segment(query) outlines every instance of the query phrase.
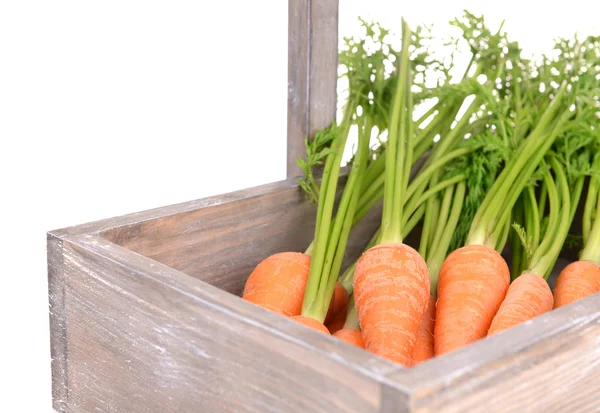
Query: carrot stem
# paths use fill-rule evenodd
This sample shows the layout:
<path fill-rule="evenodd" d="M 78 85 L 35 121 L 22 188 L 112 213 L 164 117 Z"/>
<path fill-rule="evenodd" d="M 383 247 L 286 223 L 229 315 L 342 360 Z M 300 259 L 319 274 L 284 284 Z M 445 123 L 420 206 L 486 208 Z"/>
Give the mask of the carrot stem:
<path fill-rule="evenodd" d="M 430 283 L 431 294 L 437 297 L 437 287 L 439 271 L 443 262 L 445 259 L 455 230 L 459 220 L 466 192 L 466 181 L 463 180 L 457 184 L 450 212 L 443 230 L 438 230 L 435 235 L 440 234 L 437 242 L 433 244 L 432 253 L 426 260 L 430 276 Z"/>
<path fill-rule="evenodd" d="M 544 182 L 542 182 L 540 192 L 538 208 L 539 208 L 539 216 L 542 217 L 545 215 L 545 209 L 547 198 L 547 189 Z M 543 235 L 540 231 L 540 236 L 544 236 Z"/>
<path fill-rule="evenodd" d="M 405 126 L 406 131 L 400 135 L 405 139 L 406 148 L 406 152 L 405 156 L 401 158 L 404 165 L 404 174 L 401 189 L 404 193 L 407 190 L 411 173 L 414 139 L 413 134 L 414 136 L 413 107 L 413 95 L 410 90 L 410 86 L 413 82 L 411 71 L 407 72 L 408 81 L 407 79 L 407 86 L 409 90 L 407 92 L 407 110 L 405 116 L 405 120 L 401 126 Z M 405 201 L 402 202 L 397 205 L 404 205 Z M 401 224 L 402 224 L 401 218 L 400 220 Z"/>
<path fill-rule="evenodd" d="M 538 208 L 537 200 L 535 195 L 535 191 L 533 186 L 529 186 L 527 189 L 527 193 L 529 201 L 529 205 L 530 217 L 531 226 L 527 227 L 528 235 L 531 235 L 531 244 L 535 246 L 539 245 L 540 239 L 540 216 Z"/>
<path fill-rule="evenodd" d="M 404 207 L 404 222 L 406 222 L 415 212 L 418 209 L 429 199 L 443 190 L 460 182 L 466 180 L 466 176 L 464 174 L 460 174 L 445 180 L 434 185 L 429 189 L 422 194 L 418 200 L 414 196 L 411 200 L 408 205 Z"/>
<path fill-rule="evenodd" d="M 356 261 L 348 267 L 340 278 L 339 281 L 346 290 L 350 296 L 353 291 L 353 284 L 354 272 L 356 265 L 357 261 Z M 369 242 L 365 248 L 367 250 L 379 243 L 381 233 L 379 228 L 372 237 Z"/>
<path fill-rule="evenodd" d="M 423 223 L 421 236 L 420 241 L 419 250 L 418 248 L 419 254 L 423 257 L 427 257 L 429 242 L 432 233 L 432 229 L 435 220 L 434 217 L 436 209 L 437 208 L 436 203 L 440 203 L 437 199 L 433 198 L 434 199 L 429 199 L 426 203 L 424 216 L 425 216 Z"/>
<path fill-rule="evenodd" d="M 429 110 L 418 119 L 415 122 L 415 127 L 417 128 L 426 120 L 437 111 L 441 110 L 440 109 L 440 104 L 439 102 L 435 104 L 429 109 Z M 427 126 L 431 125 L 431 123 Z M 418 142 L 418 141 L 419 140 L 415 141 Z"/>
<path fill-rule="evenodd" d="M 313 318 L 321 322 L 325 320 L 342 260 L 354 216 L 354 212 L 359 195 L 367 159 L 371 129 L 369 117 L 362 117 L 363 123 L 360 127 L 358 149 L 337 212 L 336 219 L 332 220 L 333 207 L 335 200 L 340 167 L 343 150 L 348 134 L 349 127 L 345 125 L 344 133 L 336 147 L 333 157 L 328 156 L 327 163 L 332 158 L 335 162 L 328 180 L 321 223 L 315 238 L 315 250 L 312 259 L 303 302 L 302 315 Z M 343 120 L 349 125 L 352 121 L 352 112 Z M 320 193 L 320 200 L 324 196 Z"/>
<path fill-rule="evenodd" d="M 505 224 L 499 236 L 499 241 L 497 242 L 496 251 L 500 253 L 503 251 L 507 241 L 511 226 L 509 220 L 506 220 Z"/>
<path fill-rule="evenodd" d="M 310 256 L 312 255 L 312 251 L 314 246 L 314 241 L 311 241 L 311 242 L 305 251 L 305 255 Z"/>
<path fill-rule="evenodd" d="M 444 192 L 439 212 L 438 214 L 439 218 L 436 222 L 436 226 L 438 230 L 434 231 L 429 248 L 429 250 L 436 249 L 440 240 L 443 232 L 438 229 L 445 228 L 449 215 L 452 204 L 454 192 L 454 187 L 448 187 Z"/>
<path fill-rule="evenodd" d="M 412 215 L 403 225 L 404 231 L 404 235 L 407 237 L 421 220 L 423 218 L 425 211 L 425 205 L 421 205 Z"/>
<path fill-rule="evenodd" d="M 368 154 L 368 149 L 370 134 L 372 127 L 367 117 L 362 138 L 359 138 L 359 147 L 355 161 L 354 170 L 351 172 L 348 184 L 351 190 L 349 196 L 344 198 L 347 192 L 345 190 L 339 208 L 327 253 L 325 265 L 321 277 L 321 281 L 317 298 L 317 302 L 322 304 L 322 310 L 325 318 L 334 291 L 336 282 L 341 268 L 349 235 L 352 226 L 357 200 L 358 202 L 359 191 L 355 189 L 360 187 L 363 174 L 363 170 L 366 166 L 366 158 Z"/>
<path fill-rule="evenodd" d="M 591 176 L 588 187 L 588 192 L 584 209 L 582 225 L 582 229 L 583 239 L 584 245 L 588 245 L 587 244 L 592 226 L 593 219 L 592 218 L 592 214 L 595 208 L 596 208 L 598 191 L 599 185 L 597 176 Z M 598 159 L 600 159 L 597 155 L 594 160 L 596 165 Z"/>
<path fill-rule="evenodd" d="M 567 89 L 566 82 L 563 82 L 552 102 L 544 112 L 538 124 L 520 146 L 516 154 L 506 166 L 488 192 L 480 208 L 475 215 L 467 241 L 468 244 L 484 244 L 496 249 L 498 245 L 498 238 L 501 233 L 520 194 L 545 154 L 549 150 L 557 136 L 560 129 L 570 114 L 567 110 L 555 120 L 557 113 L 561 107 L 563 97 Z"/>
<path fill-rule="evenodd" d="M 579 204 L 585 180 L 585 176 L 580 176 L 575 182 L 575 188 L 572 192 L 571 197 L 571 210 L 569 219 L 572 223 Z"/>
<path fill-rule="evenodd" d="M 398 62 L 399 68 L 398 83 L 395 93 L 392 114 L 388 131 L 388 138 L 386 152 L 386 175 L 384 185 L 384 201 L 382 217 L 381 238 L 381 243 L 402 242 L 402 217 L 395 217 L 401 210 L 402 202 L 402 194 L 405 190 L 403 186 L 405 180 L 402 176 L 404 170 L 406 150 L 405 151 L 407 123 L 412 121 L 412 114 L 407 114 L 406 94 L 411 93 L 409 85 L 409 48 L 411 37 L 411 31 L 403 18 L 402 23 L 402 49 Z"/>
<path fill-rule="evenodd" d="M 512 231 L 511 245 L 512 249 L 511 254 L 511 279 L 515 279 L 520 274 L 523 267 L 523 259 L 526 258 L 524 253 L 525 249 L 517 231 Z M 525 218 L 524 217 L 522 204 L 519 200 L 512 209 L 512 222 L 519 225 L 523 224 Z"/>
<path fill-rule="evenodd" d="M 586 241 L 580 255 L 580 260 L 588 261 L 592 261 L 596 263 L 600 263 L 600 218 L 599 214 L 600 208 L 600 191 L 598 191 L 598 179 L 593 177 L 590 180 L 590 189 L 596 194 L 595 205 L 595 210 L 596 210 L 594 219 Z"/>
<path fill-rule="evenodd" d="M 559 220 L 561 216 L 559 213 L 560 207 L 560 199 L 558 189 L 550 171 L 548 171 L 544 177 L 544 181 L 548 190 L 549 206 L 549 216 L 546 233 L 541 243 L 536 249 L 536 253 L 531 261 L 534 262 L 534 257 L 542 257 L 550 248 L 552 244 L 552 241 L 556 235 L 556 231 L 559 225 Z M 541 276 L 542 273 L 535 273 Z M 567 211 L 568 214 L 571 211 Z"/>
<path fill-rule="evenodd" d="M 430 198 L 437 194 L 449 186 L 460 183 L 466 186 L 465 176 L 461 174 L 441 182 L 437 185 L 427 191 L 421 196 L 421 200 L 417 205 L 416 210 L 410 211 L 405 211 L 403 218 L 404 222 L 403 227 L 405 236 L 411 233 L 414 228 L 421 220 L 425 212 L 425 202 Z M 345 270 L 339 281 L 350 295 L 352 292 L 352 285 L 356 261 Z M 377 230 L 364 250 L 367 250 L 379 243 L 380 229 Z M 453 226 L 449 225 L 446 227 L 449 235 L 444 235 L 443 240 L 445 236 L 452 236 L 452 232 L 455 228 L 458 221 L 458 216 L 450 219 L 456 221 Z M 460 212 L 451 212 L 452 217 Z M 444 244 L 445 240 L 439 243 Z M 464 198 L 464 191 L 462 196 Z"/>
<path fill-rule="evenodd" d="M 424 192 L 428 182 L 435 173 L 439 171 L 439 169 L 451 161 L 458 158 L 466 155 L 474 151 L 475 147 L 465 147 L 456 149 L 442 156 L 428 164 L 424 168 L 415 179 L 414 179 L 406 192 L 406 199 L 410 200 L 421 188 L 422 190 L 419 196 Z"/>
<path fill-rule="evenodd" d="M 555 178 L 557 182 L 561 200 L 559 221 L 552 230 L 547 231 L 547 235 L 535 252 L 532 257 L 529 272 L 548 278 L 561 250 L 571 225 L 571 209 L 570 190 L 566 174 L 561 164 L 553 157 L 550 161 L 555 174 Z M 555 197 L 558 198 L 558 193 Z M 552 199 L 550 201 L 552 205 Z"/>

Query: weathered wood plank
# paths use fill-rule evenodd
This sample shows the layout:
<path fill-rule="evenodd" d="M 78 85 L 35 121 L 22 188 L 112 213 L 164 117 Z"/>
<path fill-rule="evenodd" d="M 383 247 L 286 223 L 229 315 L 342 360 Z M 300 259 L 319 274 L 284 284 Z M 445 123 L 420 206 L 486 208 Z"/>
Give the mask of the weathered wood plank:
<path fill-rule="evenodd" d="M 338 0 L 289 0 L 288 17 L 288 120 L 287 143 L 287 177 L 300 176 L 301 171 L 296 164 L 296 158 L 305 156 L 304 139 L 308 136 L 312 136 L 315 131 L 327 127 L 335 118 L 337 100 L 336 96 L 338 53 Z"/>
<path fill-rule="evenodd" d="M 309 96 L 310 100 L 309 111 L 309 133 L 311 134 L 330 125 L 335 118 L 337 107 L 338 54 L 338 16 L 339 0 L 311 0 L 310 11 L 311 18 L 310 27 L 310 49 Z"/>
<path fill-rule="evenodd" d="M 287 251 L 305 251 L 312 240 L 314 233 L 316 206 L 307 202 L 294 179 L 289 179 L 272 186 L 270 192 L 262 192 L 262 186 L 240 196 L 229 194 L 222 196 L 223 202 L 206 202 L 204 207 L 165 207 L 163 212 L 129 221 L 128 225 L 114 226 L 123 219 L 117 218 L 113 219 L 113 227 L 98 233 L 109 240 L 232 293 L 240 295 L 247 276 L 261 260 L 276 252 Z M 344 268 L 358 257 L 380 224 L 381 205 L 377 205 L 352 231 L 345 254 Z M 406 239 L 414 245 L 418 246 L 418 230 Z M 412 171 L 412 177 L 416 174 L 424 161 L 419 159 Z M 340 188 L 345 183 L 345 174 L 340 179 Z"/>
<path fill-rule="evenodd" d="M 427 362 L 411 370 L 400 370 L 387 374 L 389 378 L 403 389 L 409 388 L 411 393 L 411 407 L 413 412 L 509 412 L 522 411 L 567 412 L 600 412 L 600 391 L 597 383 L 600 378 L 600 293 L 578 302 L 547 313 L 531 321 L 499 334 L 479 341 L 464 348 Z"/>
<path fill-rule="evenodd" d="M 189 411 L 284 412 L 375 412 L 379 410 L 381 384 L 380 376 L 395 366 L 361 350 L 309 329 L 154 261 L 100 238 L 84 235 L 64 241 L 63 279 L 67 299 L 69 360 L 68 369 L 69 407 L 60 411 L 78 412 L 99 411 L 162 412 Z"/>
<path fill-rule="evenodd" d="M 307 202 L 297 188 L 283 188 L 257 197 L 251 197 L 215 206 L 150 220 L 104 232 L 104 236 L 109 240 L 234 294 L 241 294 L 246 278 L 260 261 L 272 254 L 283 251 L 305 251 L 314 236 L 316 206 Z M 345 266 L 358 257 L 380 222 L 380 209 L 375 209 L 353 230 L 346 253 Z"/>
<path fill-rule="evenodd" d="M 106 232 L 117 228 L 133 226 L 145 221 L 167 217 L 204 208 L 213 207 L 245 199 L 259 197 L 274 192 L 292 189 L 300 194 L 296 179 L 287 179 L 284 180 L 223 194 L 156 208 L 115 217 L 100 220 L 55 230 L 49 231 L 50 234 L 59 238 L 83 234 L 96 234 Z"/>
<path fill-rule="evenodd" d="M 310 58 L 310 0 L 288 0 L 288 92 L 287 131 L 287 177 L 300 176 L 302 171 L 296 164 L 296 159 L 300 156 L 305 157 L 304 138 L 308 136 L 309 124 L 310 89 L 309 84 Z"/>
<path fill-rule="evenodd" d="M 51 235 L 47 236 L 48 278 L 49 300 L 50 332 L 51 360 L 52 382 L 52 393 L 53 407 L 59 411 L 65 411 L 68 401 L 68 373 L 67 365 L 68 361 L 67 334 L 66 327 L 67 323 L 65 299 L 63 245 L 63 241 Z"/>

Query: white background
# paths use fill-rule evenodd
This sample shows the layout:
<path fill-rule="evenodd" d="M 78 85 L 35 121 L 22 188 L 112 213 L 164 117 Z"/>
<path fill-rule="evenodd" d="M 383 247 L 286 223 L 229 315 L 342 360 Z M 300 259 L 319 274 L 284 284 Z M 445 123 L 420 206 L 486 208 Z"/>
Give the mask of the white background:
<path fill-rule="evenodd" d="M 15 412 L 50 412 L 50 374 L 45 239 L 45 231 L 271 182 L 285 177 L 285 161 L 287 50 L 287 1 L 279 0 L 212 2 L 107 0 L 103 1 L 11 1 L 0 3 L 0 269 L 1 364 L 1 410 Z M 553 36 L 599 32 L 595 2 L 573 1 L 555 8 L 548 2 L 503 1 L 496 2 L 464 1 L 391 2 L 382 0 L 358 1 L 340 0 L 340 33 L 347 36 L 355 31 L 357 15 L 378 19 L 387 27 L 396 28 L 403 14 L 412 26 L 422 22 L 444 23 L 465 8 L 477 13 L 484 12 L 493 28 L 505 17 L 505 29 L 530 52 L 549 50 Z"/>

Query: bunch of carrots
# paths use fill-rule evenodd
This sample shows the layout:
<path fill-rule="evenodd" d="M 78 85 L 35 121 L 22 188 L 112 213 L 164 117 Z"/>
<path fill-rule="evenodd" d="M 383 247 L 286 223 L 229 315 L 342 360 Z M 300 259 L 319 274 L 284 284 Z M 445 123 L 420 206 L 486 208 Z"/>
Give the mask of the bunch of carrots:
<path fill-rule="evenodd" d="M 339 60 L 348 83 L 342 119 L 306 142 L 307 157 L 298 161 L 304 172 L 300 185 L 317 206 L 314 239 L 304 252 L 287 251 L 265 258 L 248 277 L 242 298 L 316 330 L 408 367 L 513 327 L 562 306 L 600 291 L 600 37 L 557 41 L 553 52 L 537 61 L 525 59 L 517 43 L 500 30 L 492 32 L 481 18 L 468 13 L 451 23 L 461 35 L 446 45 L 468 44 L 471 61 L 465 71 L 456 75 L 453 60 L 438 58 L 428 45 L 431 38 L 422 26 L 412 30 L 403 19 L 398 49 L 387 43 L 389 32 L 377 24 L 362 22 L 367 35 L 362 39 L 347 39 Z M 344 267 L 346 247 L 353 228 L 371 209 L 382 208 L 381 223 L 358 260 Z M 562 270 L 552 290 L 548 281 L 566 241 L 576 239 L 570 232 L 580 202 L 583 206 L 580 259 Z M 342 158 L 353 132 L 357 138 L 342 186 Z"/>

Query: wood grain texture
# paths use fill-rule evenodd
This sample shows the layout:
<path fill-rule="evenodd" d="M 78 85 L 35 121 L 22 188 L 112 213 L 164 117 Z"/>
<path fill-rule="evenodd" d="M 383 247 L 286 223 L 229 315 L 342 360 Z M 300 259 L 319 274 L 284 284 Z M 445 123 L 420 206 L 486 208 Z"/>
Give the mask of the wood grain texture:
<path fill-rule="evenodd" d="M 244 301 L 226 291 L 238 294 L 251 268 L 265 256 L 283 249 L 303 251 L 312 236 L 315 208 L 304 200 L 293 178 L 282 182 L 50 232 L 48 236 L 48 257 L 54 409 L 63 412 L 112 411 L 142 412 L 199 411 L 221 412 L 238 411 L 331 411 L 400 412 L 519 411 L 533 405 L 533 411 L 561 412 L 600 411 L 597 386 L 600 357 L 600 295 L 548 313 L 535 320 L 408 370 L 327 336 L 319 334 Z M 353 236 L 348 260 L 355 258 L 378 224 L 381 210 L 375 210 Z M 557 271 L 568 262 L 562 259 L 557 264 Z"/>
<path fill-rule="evenodd" d="M 54 373 L 67 382 L 69 391 L 67 404 L 55 402 L 54 409 L 63 412 L 170 412 L 193 411 L 220 412 L 378 412 L 380 403 L 381 378 L 393 365 L 330 336 L 321 334 L 238 298 L 232 295 L 96 236 L 82 235 L 63 241 L 64 262 L 62 273 L 66 300 L 68 369 Z"/>
<path fill-rule="evenodd" d="M 287 177 L 300 176 L 301 171 L 296 164 L 297 158 L 305 155 L 304 139 L 318 130 L 326 127 L 335 119 L 337 99 L 336 95 L 338 56 L 338 0 L 289 0 L 288 15 L 288 120 L 287 143 Z"/>
<path fill-rule="evenodd" d="M 529 322 L 474 343 L 462 349 L 424 363 L 411 371 L 402 369 L 388 373 L 388 378 L 401 389 L 409 389 L 411 412 L 506 412 L 525 411 L 562 412 L 600 412 L 600 391 L 597 383 L 600 378 L 600 296 L 597 294 L 573 304 L 547 313 Z"/>
<path fill-rule="evenodd" d="M 288 189 L 292 189 L 296 194 L 300 193 L 296 179 L 288 179 L 241 190 L 166 206 L 159 207 L 147 210 L 110 218 L 100 220 L 55 230 L 49 231 L 49 233 L 58 238 L 84 234 L 100 234 L 107 233 L 112 230 L 124 231 L 128 227 L 134 227 L 145 221 L 170 217 L 204 208 L 213 207 L 250 198 L 260 197 L 267 194 Z"/>
<path fill-rule="evenodd" d="M 310 136 L 316 131 L 329 126 L 335 117 L 337 105 L 337 98 L 336 89 L 338 77 L 338 16 L 339 0 L 311 0 L 310 11 L 310 54 L 309 91 L 310 104 L 309 109 L 309 130 Z"/>
<path fill-rule="evenodd" d="M 296 159 L 300 156 L 305 158 L 304 139 L 309 133 L 310 84 L 309 83 L 310 61 L 310 0 L 288 0 L 288 99 L 287 122 L 287 177 L 300 176 L 302 171 L 296 164 Z"/>
<path fill-rule="evenodd" d="M 63 240 L 48 234 L 47 240 L 48 278 L 49 300 L 50 332 L 51 360 L 52 384 L 52 395 L 53 403 L 59 411 L 67 407 L 68 394 L 68 373 L 67 364 L 68 360 L 67 343 L 65 294 L 64 275 L 64 265 L 63 244 Z"/>
<path fill-rule="evenodd" d="M 234 294 L 241 295 L 246 278 L 260 261 L 275 253 L 283 251 L 304 251 L 313 239 L 316 207 L 304 201 L 298 190 L 280 190 L 258 198 L 250 198 L 212 208 L 205 208 L 160 219 L 148 220 L 136 225 L 110 231 L 105 234 L 109 240 Z M 353 231 L 345 255 L 345 266 L 358 257 L 380 222 L 380 209 L 372 211 Z"/>

